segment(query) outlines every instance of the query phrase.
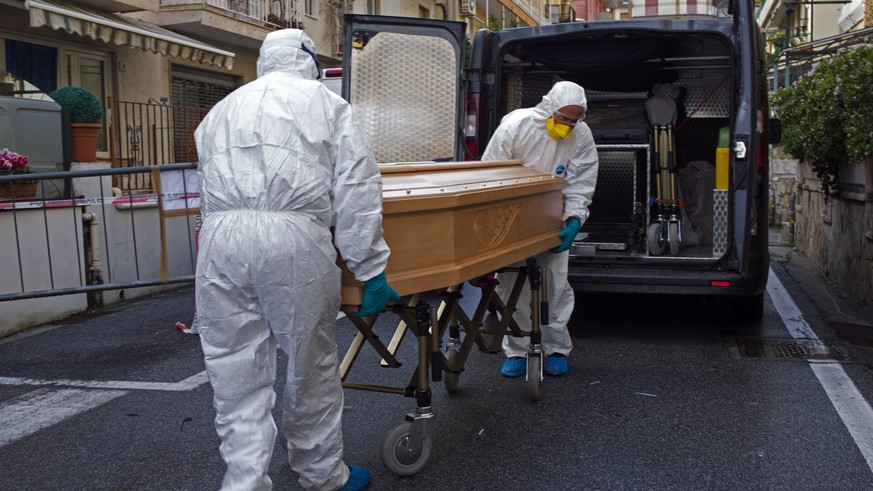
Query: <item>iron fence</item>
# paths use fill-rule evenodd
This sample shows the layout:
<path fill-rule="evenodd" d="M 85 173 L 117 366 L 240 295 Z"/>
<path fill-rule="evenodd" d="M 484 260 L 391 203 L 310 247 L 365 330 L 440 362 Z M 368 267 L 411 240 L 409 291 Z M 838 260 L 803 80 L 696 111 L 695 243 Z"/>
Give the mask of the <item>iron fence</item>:
<path fill-rule="evenodd" d="M 194 138 L 194 131 L 208 112 L 209 108 L 190 107 L 170 105 L 165 97 L 158 101 L 151 99 L 145 103 L 109 100 L 112 113 L 112 123 L 110 147 L 112 152 L 110 156 L 114 167 L 127 168 L 197 162 L 197 153 Z M 147 172 L 118 175 L 114 181 L 115 186 L 125 190 L 142 191 L 151 189 L 150 177 Z"/>
<path fill-rule="evenodd" d="M 769 81 L 773 91 L 777 91 L 781 88 L 786 88 L 792 85 L 805 75 L 812 71 L 819 62 L 837 55 L 843 51 L 857 45 L 873 43 L 873 26 L 838 35 L 793 46 L 782 50 L 772 63 L 769 75 Z"/>
<path fill-rule="evenodd" d="M 5 261 L 0 261 L 0 302 L 83 293 L 88 294 L 89 306 L 99 306 L 103 301 L 102 292 L 192 282 L 196 259 L 195 216 L 199 211 L 199 197 L 193 164 L 172 164 L 155 167 L 130 167 L 0 176 L 0 190 L 9 191 L 5 198 L 0 195 L 0 250 L 4 251 Z M 140 178 L 148 175 L 154 188 L 145 193 L 136 193 L 129 186 L 123 194 L 112 190 L 111 178 Z M 72 199 L 44 199 L 43 184 L 53 179 L 71 183 Z M 29 188 L 32 181 L 37 183 L 35 194 Z"/>

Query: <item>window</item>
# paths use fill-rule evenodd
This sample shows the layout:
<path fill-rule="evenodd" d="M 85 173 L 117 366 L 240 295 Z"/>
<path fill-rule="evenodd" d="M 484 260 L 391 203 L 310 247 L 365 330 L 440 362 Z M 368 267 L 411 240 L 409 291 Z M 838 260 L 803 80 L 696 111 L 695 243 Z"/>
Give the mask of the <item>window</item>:
<path fill-rule="evenodd" d="M 51 93 L 57 86 L 57 48 L 8 39 L 6 39 L 3 52 L 6 71 L 36 87 L 27 92 L 42 92 L 46 94 Z M 25 90 L 22 86 L 21 90 Z"/>
<path fill-rule="evenodd" d="M 420 18 L 429 19 L 430 17 L 430 10 L 426 8 L 423 6 L 419 5 L 419 16 Z"/>
<path fill-rule="evenodd" d="M 304 12 L 306 15 L 316 17 L 316 0 L 304 0 Z"/>
<path fill-rule="evenodd" d="M 223 75 L 215 73 L 173 66 L 171 81 L 171 101 L 173 108 L 173 140 L 178 143 L 173 146 L 174 162 L 197 162 L 197 155 L 193 135 L 194 131 L 208 111 L 217 103 L 237 87 L 237 77 Z"/>
<path fill-rule="evenodd" d="M 106 106 L 108 98 L 112 95 L 108 68 L 110 64 L 110 58 L 108 54 L 86 53 L 61 48 L 61 71 L 62 75 L 61 86 L 81 86 L 93 92 L 104 106 L 104 112 L 101 131 L 98 137 L 98 158 L 109 158 L 107 132 L 108 127 Z"/>

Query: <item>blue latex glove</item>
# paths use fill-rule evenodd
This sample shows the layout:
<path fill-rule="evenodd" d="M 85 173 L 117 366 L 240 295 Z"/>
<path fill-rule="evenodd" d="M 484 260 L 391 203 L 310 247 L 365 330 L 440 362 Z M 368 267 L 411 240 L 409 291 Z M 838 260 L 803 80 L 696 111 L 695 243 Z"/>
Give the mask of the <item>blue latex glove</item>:
<path fill-rule="evenodd" d="M 571 247 L 573 241 L 581 228 L 581 223 L 579 219 L 574 217 L 567 219 L 565 228 L 557 235 L 562 242 L 560 246 L 551 249 L 551 253 L 561 253 L 567 250 Z"/>
<path fill-rule="evenodd" d="M 361 307 L 358 311 L 350 314 L 359 317 L 368 317 L 382 312 L 389 301 L 395 302 L 399 302 L 401 298 L 397 292 L 387 284 L 386 276 L 384 272 L 364 282 L 364 289 Z"/>

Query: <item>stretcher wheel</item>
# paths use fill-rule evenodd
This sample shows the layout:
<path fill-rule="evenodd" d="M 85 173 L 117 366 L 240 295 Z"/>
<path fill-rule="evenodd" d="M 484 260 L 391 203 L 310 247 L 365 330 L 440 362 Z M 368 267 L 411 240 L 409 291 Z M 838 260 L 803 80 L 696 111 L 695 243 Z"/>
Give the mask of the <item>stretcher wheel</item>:
<path fill-rule="evenodd" d="M 529 356 L 527 366 L 527 379 L 529 395 L 532 401 L 537 401 L 541 399 L 542 364 L 542 356 L 535 355 Z"/>
<path fill-rule="evenodd" d="M 411 476 L 423 469 L 430 459 L 432 447 L 432 439 L 429 434 L 423 438 L 420 449 L 414 449 L 409 446 L 412 422 L 408 421 L 403 421 L 390 428 L 384 435 L 381 451 L 384 465 L 393 473 L 399 476 Z"/>
<path fill-rule="evenodd" d="M 647 242 L 649 254 L 658 256 L 663 254 L 665 249 L 665 242 L 662 237 L 661 232 L 661 224 L 657 222 L 651 224 L 648 229 L 647 236 Z"/>
<path fill-rule="evenodd" d="M 669 222 L 669 242 L 670 252 L 672 256 L 677 256 L 679 253 L 679 222 Z"/>
<path fill-rule="evenodd" d="M 460 374 L 452 371 L 443 371 L 443 379 L 446 390 L 450 393 L 454 393 L 458 391 Z M 455 368 L 456 361 L 459 356 L 459 352 L 455 349 L 448 349 L 445 354 L 449 367 Z"/>

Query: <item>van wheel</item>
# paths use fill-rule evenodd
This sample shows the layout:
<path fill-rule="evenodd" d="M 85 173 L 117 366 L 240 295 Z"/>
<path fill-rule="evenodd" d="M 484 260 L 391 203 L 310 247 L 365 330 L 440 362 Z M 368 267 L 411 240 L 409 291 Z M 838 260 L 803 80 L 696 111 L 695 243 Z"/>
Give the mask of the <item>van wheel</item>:
<path fill-rule="evenodd" d="M 731 308 L 730 313 L 732 320 L 739 323 L 748 324 L 748 328 L 749 334 L 760 331 L 760 324 L 763 317 L 764 305 L 764 292 L 752 295 L 733 297 L 730 300 L 729 304 Z"/>

